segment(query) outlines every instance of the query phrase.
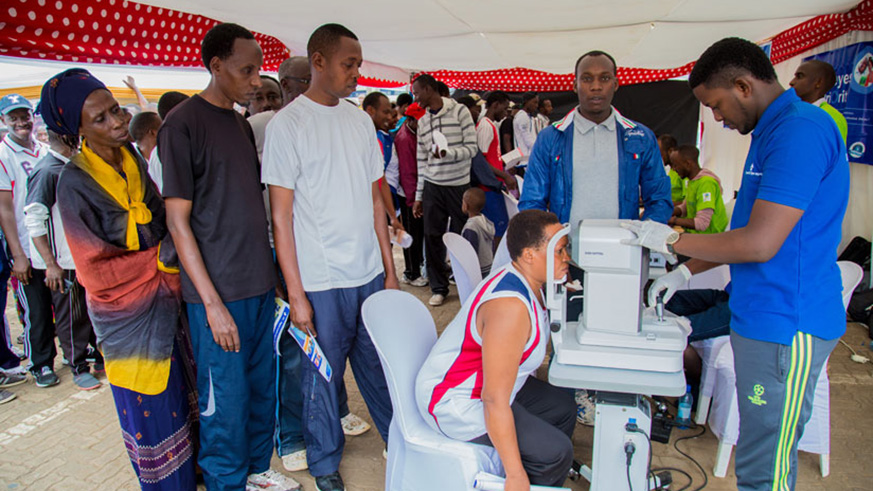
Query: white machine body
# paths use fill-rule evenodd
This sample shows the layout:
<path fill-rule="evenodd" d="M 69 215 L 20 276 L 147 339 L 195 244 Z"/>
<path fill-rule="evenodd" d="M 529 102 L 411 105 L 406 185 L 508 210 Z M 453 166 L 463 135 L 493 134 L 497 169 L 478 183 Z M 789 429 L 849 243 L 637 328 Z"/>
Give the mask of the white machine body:
<path fill-rule="evenodd" d="M 653 308 L 646 309 L 643 304 L 643 289 L 648 279 L 649 253 L 639 246 L 624 244 L 624 240 L 634 238 L 634 234 L 620 226 L 623 220 L 583 220 L 578 229 L 578 236 L 572 241 L 573 261 L 584 271 L 583 310 L 579 319 L 568 319 L 566 313 L 566 293 L 560 279 L 555 279 L 550 272 L 547 284 L 547 305 L 550 311 L 556 360 L 560 365 L 584 367 L 592 370 L 576 370 L 578 377 L 588 373 L 591 378 L 583 387 L 601 390 L 612 390 L 617 385 L 625 388 L 620 392 L 678 396 L 684 393 L 683 353 L 691 327 L 686 319 L 666 313 L 662 320 L 657 319 Z M 555 245 L 560 237 L 569 233 L 569 228 L 550 240 L 550 248 Z"/>

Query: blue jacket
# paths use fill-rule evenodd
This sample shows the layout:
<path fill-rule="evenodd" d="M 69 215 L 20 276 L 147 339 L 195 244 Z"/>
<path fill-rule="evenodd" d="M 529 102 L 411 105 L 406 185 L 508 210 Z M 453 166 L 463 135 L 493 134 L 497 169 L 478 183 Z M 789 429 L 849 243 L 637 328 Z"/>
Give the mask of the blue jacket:
<path fill-rule="evenodd" d="M 655 135 L 650 129 L 641 124 L 623 117 L 616 111 L 616 127 L 619 167 L 619 219 L 639 219 L 640 192 L 642 193 L 644 210 L 642 218 L 666 223 L 673 213 L 669 178 L 664 170 L 663 162 Z M 574 109 L 563 120 L 547 127 L 539 133 L 528 162 L 519 209 L 538 209 L 554 212 L 562 223 L 569 223 L 572 200 L 573 166 Z"/>

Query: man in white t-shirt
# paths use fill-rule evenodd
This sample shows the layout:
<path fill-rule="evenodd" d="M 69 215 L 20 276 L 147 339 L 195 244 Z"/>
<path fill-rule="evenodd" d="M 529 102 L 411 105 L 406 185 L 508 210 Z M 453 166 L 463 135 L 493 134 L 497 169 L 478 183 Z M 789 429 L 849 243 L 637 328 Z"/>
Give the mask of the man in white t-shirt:
<path fill-rule="evenodd" d="M 29 232 L 25 224 L 24 207 L 27 194 L 27 180 L 37 164 L 47 152 L 47 148 L 33 138 L 33 108 L 26 98 L 17 94 L 10 94 L 0 99 L 0 116 L 10 131 L 0 144 L 0 222 L 6 241 L 6 245 L 13 263 L 13 275 L 18 279 L 18 293 L 24 307 L 25 351 L 31 362 L 30 369 L 38 387 L 48 387 L 58 384 L 59 380 L 53 369 L 56 350 L 54 341 L 55 329 L 52 313 L 51 291 L 45 283 L 45 269 L 33 269 L 30 260 L 31 249 Z"/>
<path fill-rule="evenodd" d="M 538 95 L 533 92 L 523 93 L 521 110 L 517 113 L 513 119 L 514 142 L 516 148 L 524 155 L 521 165 L 526 165 L 537 136 L 534 123 L 536 118 L 539 104 Z"/>
<path fill-rule="evenodd" d="M 387 443 L 388 429 L 393 412 L 385 378 L 374 346 L 365 329 L 360 315 L 361 304 L 370 295 L 384 288 L 398 288 L 389 239 L 386 215 L 377 184 L 383 173 L 383 161 L 371 119 L 362 111 L 342 100 L 356 89 L 362 57 L 361 46 L 353 32 L 337 24 L 325 24 L 314 31 L 307 46 L 312 75 L 311 85 L 305 94 L 278 112 L 268 126 L 261 180 L 269 186 L 277 257 L 286 281 L 293 325 L 315 336 L 334 372 L 328 383 L 311 363 L 303 362 L 303 381 L 304 400 L 303 429 L 309 468 L 320 491 L 341 491 L 345 488 L 338 471 L 344 443 L 339 411 L 340 391 L 347 359 L 351 364 L 357 384 L 383 440 Z"/>

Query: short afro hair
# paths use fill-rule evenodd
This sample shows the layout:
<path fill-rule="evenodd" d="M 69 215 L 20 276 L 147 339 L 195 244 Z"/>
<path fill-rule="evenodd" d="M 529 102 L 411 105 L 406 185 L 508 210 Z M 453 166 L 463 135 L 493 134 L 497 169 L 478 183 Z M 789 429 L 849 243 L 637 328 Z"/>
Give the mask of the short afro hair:
<path fill-rule="evenodd" d="M 161 119 L 165 119 L 171 110 L 180 103 L 189 98 L 189 96 L 181 92 L 175 91 L 170 91 L 161 95 L 158 102 L 158 113 Z"/>
<path fill-rule="evenodd" d="M 512 260 L 516 260 L 526 248 L 537 248 L 545 244 L 548 239 L 545 232 L 546 227 L 553 224 L 560 224 L 560 222 L 554 213 L 534 209 L 530 209 L 519 212 L 511 219 L 508 225 L 506 233 L 507 248 Z"/>
<path fill-rule="evenodd" d="M 218 57 L 221 61 L 226 59 L 233 54 L 233 47 L 236 39 L 240 38 L 245 39 L 254 39 L 253 33 L 238 24 L 232 23 L 220 23 L 211 28 L 204 37 L 201 44 L 201 53 L 202 61 L 206 69 L 211 73 L 210 63 L 213 58 Z"/>
<path fill-rule="evenodd" d="M 693 89 L 702 84 L 708 87 L 717 87 L 724 88 L 728 87 L 741 75 L 748 74 L 761 81 L 769 83 L 775 82 L 777 78 L 775 71 L 766 53 L 757 45 L 747 40 L 735 37 L 730 37 L 718 41 L 704 51 L 694 66 L 689 77 L 689 85 Z"/>
<path fill-rule="evenodd" d="M 450 97 L 450 90 L 447 84 L 441 81 L 437 81 L 437 90 L 441 97 L 446 97 L 446 98 Z"/>
<path fill-rule="evenodd" d="M 310 37 L 307 44 L 307 54 L 311 63 L 313 55 L 318 52 L 326 57 L 332 54 L 337 48 L 341 38 L 346 37 L 357 41 L 358 37 L 350 30 L 342 25 L 334 23 L 328 23 L 317 28 Z"/>
<path fill-rule="evenodd" d="M 429 88 L 439 93 L 439 82 L 434 77 L 430 75 L 425 73 L 418 76 L 413 82 L 413 84 L 419 84 L 419 86 Z"/>
<path fill-rule="evenodd" d="M 377 91 L 375 91 L 368 94 L 364 99 L 362 103 L 361 108 L 364 110 L 372 106 L 377 106 L 380 104 L 380 100 L 383 98 L 387 99 L 387 95 Z"/>
<path fill-rule="evenodd" d="M 134 115 L 129 124 L 129 132 L 134 141 L 140 142 L 149 131 L 153 130 L 157 131 L 160 128 L 162 121 L 161 117 L 157 113 L 149 111 L 144 111 Z"/>
<path fill-rule="evenodd" d="M 673 149 L 678 146 L 678 142 L 676 138 L 670 134 L 666 133 L 658 136 L 658 142 L 667 150 Z"/>
<path fill-rule="evenodd" d="M 613 75 L 617 75 L 617 64 L 614 58 L 609 54 L 603 51 L 597 50 L 592 50 L 580 56 L 577 60 L 574 66 L 574 76 L 578 75 L 578 67 L 582 60 L 587 57 L 596 56 L 605 56 L 612 62 L 613 66 Z"/>
<path fill-rule="evenodd" d="M 510 98 L 506 92 L 499 90 L 495 90 L 490 92 L 486 98 L 486 106 L 489 107 L 493 104 L 501 103 L 510 101 Z"/>
<path fill-rule="evenodd" d="M 409 105 L 413 103 L 413 97 L 408 93 L 402 93 L 396 97 L 396 103 L 399 108 L 400 107 L 405 105 Z"/>
<path fill-rule="evenodd" d="M 262 81 L 270 81 L 274 83 L 279 89 L 281 92 L 281 85 L 278 80 L 274 77 L 269 75 L 263 74 L 261 74 L 260 77 Z"/>
<path fill-rule="evenodd" d="M 802 63 L 811 67 L 814 72 L 813 76 L 822 78 L 823 86 L 821 90 L 825 93 L 829 92 L 836 84 L 836 73 L 834 67 L 830 64 L 824 61 L 816 59 L 812 59 Z"/>
<path fill-rule="evenodd" d="M 699 157 L 700 153 L 699 149 L 693 145 L 681 145 L 676 148 L 676 151 L 683 159 L 695 162 L 698 162 Z"/>
<path fill-rule="evenodd" d="M 522 105 L 524 105 L 531 100 L 537 98 L 538 94 L 535 92 L 524 92 L 522 96 Z"/>
<path fill-rule="evenodd" d="M 471 108 L 477 105 L 477 101 L 472 97 L 469 95 L 464 95 L 457 99 L 457 102 L 469 108 Z"/>

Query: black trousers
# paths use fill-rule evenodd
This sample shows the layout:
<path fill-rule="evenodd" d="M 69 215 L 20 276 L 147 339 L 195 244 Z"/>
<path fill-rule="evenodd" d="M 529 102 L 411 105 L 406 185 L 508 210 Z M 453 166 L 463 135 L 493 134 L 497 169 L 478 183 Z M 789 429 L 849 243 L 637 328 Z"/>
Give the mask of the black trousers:
<path fill-rule="evenodd" d="M 52 292 L 45 283 L 45 270 L 33 269 L 27 286 L 18 281 L 18 295 L 24 309 L 25 354 L 30 359 L 32 372 L 36 373 L 45 366 L 53 367 L 57 352 L 54 340 L 55 334 L 55 326 L 53 321 Z"/>
<path fill-rule="evenodd" d="M 405 198 L 399 196 L 400 206 L 400 220 L 407 233 L 412 237 L 413 241 L 411 246 L 403 250 L 405 265 L 404 275 L 407 280 L 411 281 L 415 280 L 421 276 L 421 268 L 423 261 L 423 249 L 424 229 L 423 218 L 414 218 L 412 211 L 412 207 L 407 205 Z"/>
<path fill-rule="evenodd" d="M 444 233 L 448 231 L 460 234 L 467 218 L 462 211 L 462 197 L 464 192 L 469 189 L 469 185 L 455 186 L 441 186 L 425 181 L 422 198 L 424 231 L 425 255 L 427 263 L 427 272 L 432 293 L 437 294 L 447 295 L 449 290 L 449 268 L 446 262 L 446 249 L 442 239 Z"/>
<path fill-rule="evenodd" d="M 90 368 L 86 357 L 89 345 L 96 347 L 96 338 L 87 309 L 84 287 L 77 280 L 75 270 L 64 270 L 64 293 L 57 291 L 51 292 L 54 311 L 56 332 L 64 355 L 70 363 L 71 369 L 74 375 L 89 372 Z M 95 349 L 96 363 L 103 363 L 102 355 Z"/>
<path fill-rule="evenodd" d="M 529 377 L 511 405 L 522 463 L 531 484 L 558 487 L 562 486 L 567 477 L 573 461 L 573 451 L 572 436 L 576 421 L 576 407 L 574 399 L 569 391 L 555 387 L 534 377 Z M 493 446 L 487 433 L 470 442 Z"/>

